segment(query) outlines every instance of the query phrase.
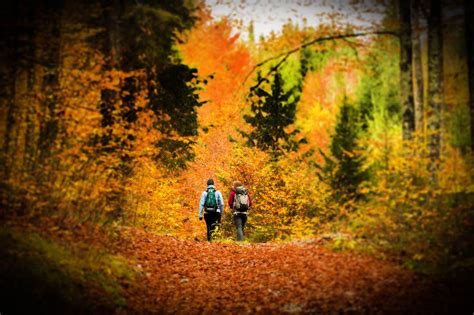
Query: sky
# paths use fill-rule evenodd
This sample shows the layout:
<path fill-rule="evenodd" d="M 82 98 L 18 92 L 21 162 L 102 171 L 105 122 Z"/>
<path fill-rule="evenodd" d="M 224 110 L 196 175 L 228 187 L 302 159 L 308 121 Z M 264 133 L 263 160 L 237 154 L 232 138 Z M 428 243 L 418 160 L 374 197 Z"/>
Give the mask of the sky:
<path fill-rule="evenodd" d="M 241 30 L 243 37 L 247 38 L 247 27 L 253 20 L 255 36 L 257 39 L 261 35 L 265 36 L 269 35 L 271 31 L 278 33 L 283 25 L 290 19 L 302 27 L 304 18 L 308 26 L 316 26 L 328 20 L 324 16 L 330 13 L 337 13 L 339 17 L 338 22 L 345 24 L 352 24 L 369 26 L 371 22 L 379 22 L 382 16 L 383 6 L 374 0 L 361 0 L 357 1 L 353 0 L 302 0 L 206 0 L 207 5 L 211 8 L 213 16 L 218 19 L 224 17 L 242 21 L 243 26 Z"/>

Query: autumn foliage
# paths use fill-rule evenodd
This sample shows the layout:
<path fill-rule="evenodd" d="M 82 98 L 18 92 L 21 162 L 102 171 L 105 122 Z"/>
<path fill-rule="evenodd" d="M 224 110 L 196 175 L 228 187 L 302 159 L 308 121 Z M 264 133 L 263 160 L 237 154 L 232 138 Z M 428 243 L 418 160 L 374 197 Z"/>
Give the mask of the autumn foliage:
<path fill-rule="evenodd" d="M 405 74 L 398 31 L 402 26 L 394 4 L 384 3 L 383 19 L 369 26 L 339 24 L 336 15 L 327 15 L 330 22 L 314 27 L 288 20 L 281 31 L 256 40 L 253 33 L 246 37 L 231 18 L 214 18 L 211 9 L 202 1 L 153 2 L 109 1 L 99 2 L 26 1 L 9 6 L 11 31 L 1 31 L 7 48 L 0 56 L 1 94 L 0 218 L 6 227 L 0 238 L 5 243 L 20 239 L 23 228 L 29 241 L 6 247 L 13 262 L 24 250 L 32 261 L 43 255 L 55 270 L 63 266 L 73 275 L 65 277 L 75 285 L 87 287 L 86 275 L 92 274 L 120 292 L 120 310 L 193 313 L 234 312 L 264 313 L 403 312 L 437 299 L 435 285 L 414 272 L 461 276 L 473 268 L 474 184 L 472 141 L 465 132 L 473 122 L 468 122 L 469 73 L 461 53 L 467 44 L 457 35 L 446 39 L 440 71 L 428 42 L 419 47 L 418 72 Z M 233 181 L 240 180 L 253 198 L 242 244 L 235 244 L 235 225 L 227 202 L 215 244 L 205 242 L 205 223 L 198 220 L 198 200 L 210 177 L 227 201 Z M 407 94 L 398 78 L 413 78 L 416 91 L 416 129 L 407 130 L 411 117 L 401 96 Z M 422 29 L 412 29 L 421 41 L 430 41 Z M 103 268 L 94 266 L 94 258 L 107 250 L 106 258 L 97 258 Z M 432 109 L 440 100 L 442 95 L 442 111 Z M 459 21 L 444 24 L 445 32 Z M 66 256 L 64 264 L 56 261 L 58 256 Z M 130 304 L 122 306 L 122 294 Z"/>

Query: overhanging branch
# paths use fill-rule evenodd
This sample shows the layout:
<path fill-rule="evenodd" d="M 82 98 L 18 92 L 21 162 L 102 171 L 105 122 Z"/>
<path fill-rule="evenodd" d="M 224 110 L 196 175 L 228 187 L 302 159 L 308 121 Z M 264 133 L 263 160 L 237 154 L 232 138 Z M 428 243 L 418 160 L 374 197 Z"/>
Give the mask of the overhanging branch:
<path fill-rule="evenodd" d="M 270 74 L 274 72 L 293 54 L 299 51 L 304 48 L 314 44 L 326 41 L 351 38 L 368 36 L 375 35 L 387 35 L 398 36 L 398 33 L 394 31 L 374 31 L 376 32 L 355 33 L 334 35 L 322 37 L 317 38 L 307 42 L 303 43 L 295 48 L 272 57 L 265 59 L 254 66 L 247 75 L 242 83 L 243 85 L 256 69 L 268 63 L 268 62 L 282 58 L 275 66 L 271 67 L 268 73 L 264 76 L 259 79 L 255 85 L 250 88 L 253 89 L 257 88 L 261 83 L 267 79 Z"/>

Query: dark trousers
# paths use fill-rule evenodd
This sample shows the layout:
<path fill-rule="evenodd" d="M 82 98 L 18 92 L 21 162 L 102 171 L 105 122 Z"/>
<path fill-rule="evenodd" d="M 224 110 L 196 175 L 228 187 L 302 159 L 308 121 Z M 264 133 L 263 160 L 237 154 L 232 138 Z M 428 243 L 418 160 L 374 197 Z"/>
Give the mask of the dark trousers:
<path fill-rule="evenodd" d="M 240 214 L 236 213 L 233 217 L 234 218 L 234 222 L 236 226 L 237 232 L 237 241 L 243 241 L 244 239 L 244 234 L 243 229 L 244 231 L 245 224 L 247 220 L 247 215 L 245 214 Z"/>
<path fill-rule="evenodd" d="M 216 212 L 209 212 L 204 214 L 204 219 L 206 223 L 207 229 L 207 240 L 210 241 L 215 237 L 215 233 L 217 232 L 221 219 L 221 214 Z"/>

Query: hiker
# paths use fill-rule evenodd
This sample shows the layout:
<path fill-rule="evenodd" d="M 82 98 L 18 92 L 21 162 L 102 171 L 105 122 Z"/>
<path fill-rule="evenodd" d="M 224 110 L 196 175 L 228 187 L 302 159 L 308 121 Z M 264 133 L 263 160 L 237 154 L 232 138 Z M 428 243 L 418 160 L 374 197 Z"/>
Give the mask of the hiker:
<path fill-rule="evenodd" d="M 233 187 L 228 200 L 229 207 L 233 210 L 233 218 L 237 231 L 237 241 L 244 241 L 244 232 L 243 232 L 247 219 L 248 211 L 251 207 L 252 201 L 250 196 L 240 181 L 236 181 L 233 183 Z"/>
<path fill-rule="evenodd" d="M 213 179 L 209 179 L 207 182 L 207 190 L 202 193 L 199 206 L 199 220 L 202 220 L 204 211 L 204 219 L 206 223 L 207 229 L 207 240 L 211 241 L 218 229 L 222 216 L 224 212 L 224 203 L 222 195 L 220 191 L 215 188 Z"/>

